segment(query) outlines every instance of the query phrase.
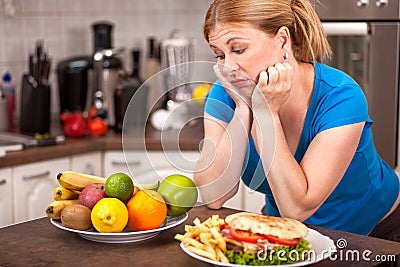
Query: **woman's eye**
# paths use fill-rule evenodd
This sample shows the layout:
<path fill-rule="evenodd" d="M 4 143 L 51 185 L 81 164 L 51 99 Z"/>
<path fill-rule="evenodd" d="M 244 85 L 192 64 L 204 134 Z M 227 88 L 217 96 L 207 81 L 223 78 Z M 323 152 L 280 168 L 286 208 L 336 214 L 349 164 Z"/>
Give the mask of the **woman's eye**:
<path fill-rule="evenodd" d="M 226 57 L 223 55 L 216 55 L 215 58 L 218 59 L 223 59 Z"/>
<path fill-rule="evenodd" d="M 237 54 L 241 54 L 246 50 L 244 49 L 232 49 L 232 52 Z"/>

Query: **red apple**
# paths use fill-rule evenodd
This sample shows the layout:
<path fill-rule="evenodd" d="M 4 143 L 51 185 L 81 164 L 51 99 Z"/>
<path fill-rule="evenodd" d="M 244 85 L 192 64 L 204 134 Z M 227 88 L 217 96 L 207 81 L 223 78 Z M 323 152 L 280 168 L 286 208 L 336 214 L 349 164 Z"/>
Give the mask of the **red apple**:
<path fill-rule="evenodd" d="M 92 209 L 97 202 L 103 198 L 107 196 L 106 195 L 104 188 L 104 183 L 94 183 L 94 184 L 86 186 L 82 191 L 79 196 L 78 200 L 79 204 L 80 204 L 89 208 L 90 209 Z"/>
<path fill-rule="evenodd" d="M 80 112 L 76 112 L 69 114 L 65 114 L 63 120 L 62 127 L 64 134 L 68 137 L 80 137 L 85 136 L 85 135 L 87 131 L 87 127 L 85 119 L 82 113 Z"/>

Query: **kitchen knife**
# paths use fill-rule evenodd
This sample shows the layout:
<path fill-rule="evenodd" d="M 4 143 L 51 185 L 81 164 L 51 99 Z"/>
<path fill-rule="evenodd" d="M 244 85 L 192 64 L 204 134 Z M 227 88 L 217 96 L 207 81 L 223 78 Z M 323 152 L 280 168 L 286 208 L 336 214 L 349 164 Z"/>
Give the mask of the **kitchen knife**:
<path fill-rule="evenodd" d="M 0 140 L 3 140 L 13 142 L 20 143 L 24 145 L 24 147 L 31 147 L 36 146 L 53 145 L 60 144 L 64 143 L 66 139 L 64 135 L 59 135 L 52 137 L 40 139 L 36 139 L 33 137 L 21 134 L 4 132 L 0 132 Z"/>

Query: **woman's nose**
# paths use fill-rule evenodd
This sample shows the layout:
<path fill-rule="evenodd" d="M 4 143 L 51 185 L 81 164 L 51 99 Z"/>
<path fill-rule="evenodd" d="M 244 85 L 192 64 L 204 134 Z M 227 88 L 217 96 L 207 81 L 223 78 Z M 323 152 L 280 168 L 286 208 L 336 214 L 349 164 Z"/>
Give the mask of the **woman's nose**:
<path fill-rule="evenodd" d="M 239 70 L 239 65 L 235 61 L 225 58 L 225 60 L 223 66 L 222 72 L 225 74 L 231 74 L 231 73 Z"/>

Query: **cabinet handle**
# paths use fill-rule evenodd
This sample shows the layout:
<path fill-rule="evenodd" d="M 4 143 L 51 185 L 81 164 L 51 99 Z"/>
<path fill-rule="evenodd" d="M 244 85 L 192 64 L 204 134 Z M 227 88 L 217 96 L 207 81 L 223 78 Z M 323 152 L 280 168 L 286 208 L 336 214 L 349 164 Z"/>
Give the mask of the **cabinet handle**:
<path fill-rule="evenodd" d="M 6 180 L 4 179 L 2 180 L 0 180 L 0 186 L 6 184 Z"/>
<path fill-rule="evenodd" d="M 28 176 L 23 176 L 23 180 L 27 181 L 43 177 L 43 176 L 47 176 L 50 175 L 50 171 L 45 171 L 45 172 L 34 175 Z"/>
<path fill-rule="evenodd" d="M 94 169 L 92 164 L 91 163 L 87 163 L 85 167 L 85 173 L 92 175 L 94 175 Z"/>
<path fill-rule="evenodd" d="M 136 167 L 141 165 L 141 162 L 139 161 L 124 162 L 118 161 L 112 161 L 111 164 L 115 166 L 127 165 L 131 165 Z"/>

